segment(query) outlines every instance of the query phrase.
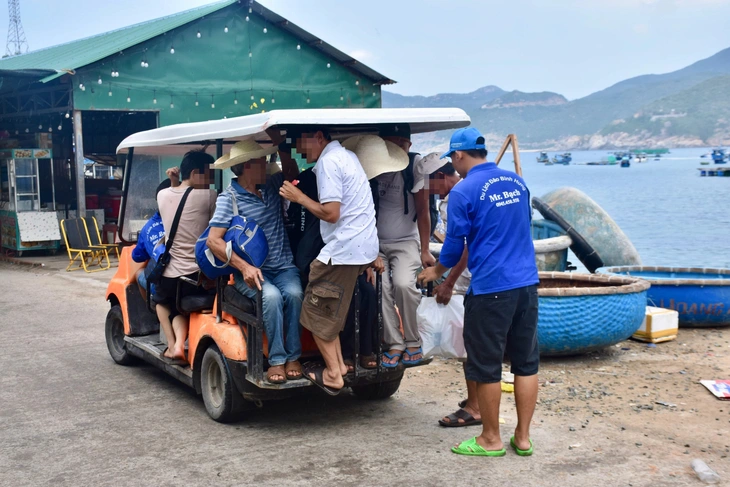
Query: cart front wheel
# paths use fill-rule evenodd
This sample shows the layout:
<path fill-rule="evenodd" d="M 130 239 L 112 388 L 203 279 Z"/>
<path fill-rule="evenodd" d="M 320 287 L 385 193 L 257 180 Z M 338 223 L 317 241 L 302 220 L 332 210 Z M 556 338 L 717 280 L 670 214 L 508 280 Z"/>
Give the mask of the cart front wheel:
<path fill-rule="evenodd" d="M 204 353 L 201 365 L 200 376 L 200 382 L 204 404 L 209 416 L 215 421 L 223 423 L 233 421 L 242 409 L 244 399 L 236 387 L 224 357 L 216 345 L 211 345 Z"/>
<path fill-rule="evenodd" d="M 375 383 L 359 386 L 353 386 L 352 389 L 354 395 L 360 399 L 369 400 L 378 400 L 387 399 L 398 391 L 402 378 L 392 381 Z"/>
<path fill-rule="evenodd" d="M 110 310 L 107 315 L 105 326 L 105 333 L 107 346 L 111 356 L 116 363 L 122 365 L 128 365 L 134 362 L 134 357 L 128 353 L 124 339 L 124 328 L 122 311 L 120 305 L 114 305 Z"/>

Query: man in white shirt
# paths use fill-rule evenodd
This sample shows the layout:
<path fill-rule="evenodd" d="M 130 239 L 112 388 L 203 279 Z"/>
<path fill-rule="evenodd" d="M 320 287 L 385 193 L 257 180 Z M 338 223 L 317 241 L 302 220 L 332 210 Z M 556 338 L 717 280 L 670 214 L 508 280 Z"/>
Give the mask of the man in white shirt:
<path fill-rule="evenodd" d="M 280 190 L 281 197 L 303 206 L 319 219 L 321 235 L 325 245 L 311 265 L 309 280 L 302 305 L 300 320 L 303 327 L 311 331 L 326 364 L 305 364 L 304 376 L 330 395 L 337 395 L 344 386 L 343 376 L 348 372 L 342 356 L 339 333 L 343 330 L 357 278 L 371 265 L 382 273 L 382 262 L 378 262 L 378 241 L 373 200 L 368 180 L 355 154 L 343 148 L 339 142 L 331 140 L 328 130 L 322 127 L 298 127 L 295 134 L 287 134 L 296 144 L 297 151 L 310 162 L 316 162 L 314 169 L 317 179 L 319 203 L 314 201 L 286 180 Z"/>

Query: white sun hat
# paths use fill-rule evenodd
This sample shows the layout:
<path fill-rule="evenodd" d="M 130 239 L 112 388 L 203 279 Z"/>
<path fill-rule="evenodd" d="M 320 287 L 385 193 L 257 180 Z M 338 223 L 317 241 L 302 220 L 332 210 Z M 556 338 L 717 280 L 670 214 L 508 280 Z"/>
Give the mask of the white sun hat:
<path fill-rule="evenodd" d="M 213 166 L 214 169 L 223 169 L 231 167 L 238 164 L 244 163 L 252 159 L 264 157 L 277 152 L 278 148 L 274 146 L 267 148 L 262 147 L 252 139 L 245 140 L 236 142 L 231 148 L 229 153 L 216 160 Z"/>
<path fill-rule="evenodd" d="M 401 171 L 407 167 L 409 162 L 409 158 L 408 154 L 395 144 L 375 135 L 361 135 L 347 138 L 341 145 L 356 154 L 369 180 L 385 173 Z"/>

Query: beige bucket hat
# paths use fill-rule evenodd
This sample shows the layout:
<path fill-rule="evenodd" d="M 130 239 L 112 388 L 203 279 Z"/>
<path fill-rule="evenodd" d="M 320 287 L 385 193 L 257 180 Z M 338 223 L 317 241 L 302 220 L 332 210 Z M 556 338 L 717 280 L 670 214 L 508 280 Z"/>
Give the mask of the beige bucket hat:
<path fill-rule="evenodd" d="M 401 171 L 407 167 L 409 162 L 409 158 L 408 154 L 395 144 L 375 135 L 361 135 L 347 138 L 341 145 L 356 154 L 365 172 L 368 179 L 371 179 L 385 173 Z"/>
<path fill-rule="evenodd" d="M 216 160 L 213 166 L 214 169 L 222 169 L 229 168 L 235 165 L 247 162 L 248 160 L 264 157 L 277 152 L 278 148 L 274 146 L 267 148 L 262 147 L 252 139 L 245 140 L 236 142 L 231 148 L 229 153 Z"/>

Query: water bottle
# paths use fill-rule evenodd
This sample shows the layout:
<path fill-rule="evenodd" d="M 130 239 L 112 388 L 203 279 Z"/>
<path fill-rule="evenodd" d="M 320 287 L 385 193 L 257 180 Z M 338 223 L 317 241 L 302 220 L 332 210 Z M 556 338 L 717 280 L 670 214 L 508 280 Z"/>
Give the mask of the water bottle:
<path fill-rule="evenodd" d="M 708 484 L 714 484 L 720 482 L 720 476 L 714 471 L 703 461 L 699 459 L 694 459 L 691 463 L 691 467 L 695 472 L 700 480 Z"/>

